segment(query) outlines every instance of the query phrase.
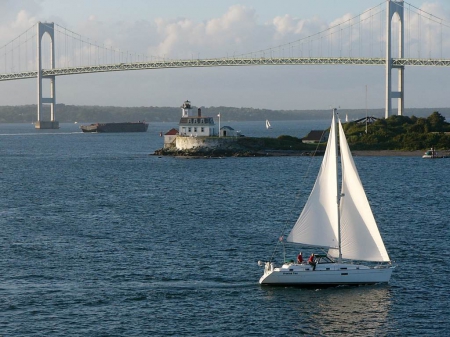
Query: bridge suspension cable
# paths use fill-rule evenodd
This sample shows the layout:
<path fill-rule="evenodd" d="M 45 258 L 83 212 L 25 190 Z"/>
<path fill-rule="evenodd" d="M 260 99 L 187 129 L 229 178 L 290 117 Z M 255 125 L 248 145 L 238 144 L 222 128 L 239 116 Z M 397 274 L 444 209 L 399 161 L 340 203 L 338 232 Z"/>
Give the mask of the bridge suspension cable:
<path fill-rule="evenodd" d="M 0 72 L 7 73 L 26 71 L 31 68 L 31 63 L 29 62 L 30 56 L 30 51 L 32 54 L 35 50 L 33 44 L 36 39 L 35 25 L 33 25 L 24 32 L 8 42 L 0 48 Z"/>
<path fill-rule="evenodd" d="M 375 37 L 371 28 L 369 34 L 366 33 L 370 30 L 365 28 L 362 24 L 367 24 L 372 28 L 374 20 L 380 14 L 384 13 L 385 9 L 380 7 L 385 3 L 381 3 L 368 9 L 362 13 L 346 19 L 342 22 L 332 25 L 321 31 L 313 34 L 308 35 L 296 40 L 281 44 L 277 46 L 239 54 L 237 57 L 252 57 L 255 55 L 262 57 L 285 57 L 284 52 L 285 48 L 291 52 L 288 56 L 308 57 L 323 57 L 323 41 L 327 41 L 328 56 L 333 56 L 333 50 L 339 50 L 339 57 L 357 57 L 370 56 L 364 54 L 363 42 L 368 40 L 363 38 L 364 33 L 370 37 L 370 43 L 369 48 L 372 53 L 373 49 L 373 42 Z M 380 36 L 377 38 L 380 42 L 380 46 L 384 46 L 380 37 L 384 32 L 380 29 Z M 384 15 L 380 15 L 380 27 L 381 29 L 381 22 L 384 21 Z M 358 56 L 353 53 L 354 49 L 358 49 Z M 379 56 L 381 57 L 383 53 L 383 49 L 381 47 Z M 352 43 L 354 41 L 359 44 L 356 48 Z M 347 53 L 344 53 L 344 44 L 346 45 Z M 306 53 L 304 48 L 305 44 L 308 49 Z M 349 40 L 344 40 L 347 36 Z M 316 46 L 317 50 L 313 51 Z M 297 48 L 297 56 L 295 52 Z M 376 55 L 369 55 L 373 57 Z"/>

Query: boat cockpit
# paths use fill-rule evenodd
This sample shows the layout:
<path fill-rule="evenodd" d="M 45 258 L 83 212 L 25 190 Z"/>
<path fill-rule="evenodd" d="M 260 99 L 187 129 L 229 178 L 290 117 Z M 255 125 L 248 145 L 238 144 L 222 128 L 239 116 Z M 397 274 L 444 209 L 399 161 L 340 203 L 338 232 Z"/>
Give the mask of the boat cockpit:
<path fill-rule="evenodd" d="M 319 254 L 315 255 L 315 263 L 318 264 L 325 264 L 336 263 L 330 256 L 323 254 Z"/>

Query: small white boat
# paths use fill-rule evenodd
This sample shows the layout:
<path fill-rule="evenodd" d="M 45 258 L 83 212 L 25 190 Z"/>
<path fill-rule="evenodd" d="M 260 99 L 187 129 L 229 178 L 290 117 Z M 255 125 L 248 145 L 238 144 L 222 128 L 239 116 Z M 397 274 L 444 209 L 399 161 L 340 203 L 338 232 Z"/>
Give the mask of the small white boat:
<path fill-rule="evenodd" d="M 264 262 L 258 261 L 259 266 L 265 266 L 263 276 L 259 279 L 259 284 L 272 285 L 315 287 L 328 286 L 385 283 L 389 281 L 394 268 L 385 247 L 358 174 L 340 121 L 338 120 L 340 152 L 338 149 L 338 144 L 335 119 L 336 109 L 333 109 L 333 117 L 327 147 L 317 179 L 309 197 L 295 225 L 285 241 L 318 248 L 325 249 L 324 254 L 315 255 L 311 260 L 311 264 L 305 263 L 284 262 L 281 266 L 277 267 L 273 261 Z M 341 170 L 342 179 L 338 179 L 338 151 L 341 157 Z M 367 264 L 354 263 L 356 261 L 371 261 Z M 342 182 L 341 191 L 338 192 L 338 181 Z"/>
<path fill-rule="evenodd" d="M 439 158 L 437 151 L 433 148 L 430 148 L 432 149 L 426 151 L 422 157 L 423 158 L 431 158 L 431 159 L 435 158 Z"/>
<path fill-rule="evenodd" d="M 268 119 L 266 119 L 266 129 L 271 129 L 272 128 L 270 123 Z"/>

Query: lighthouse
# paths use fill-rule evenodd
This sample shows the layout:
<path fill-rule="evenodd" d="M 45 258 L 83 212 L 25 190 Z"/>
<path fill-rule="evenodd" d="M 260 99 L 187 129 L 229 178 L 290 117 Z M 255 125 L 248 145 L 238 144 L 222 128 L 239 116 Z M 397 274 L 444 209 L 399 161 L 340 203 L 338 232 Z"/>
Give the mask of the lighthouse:
<path fill-rule="evenodd" d="M 241 135 L 239 131 L 234 131 L 234 129 L 228 126 L 223 126 L 219 131 L 216 127 L 213 117 L 205 116 L 200 108 L 194 109 L 189 100 L 186 100 L 181 107 L 181 117 L 178 126 L 178 130 L 174 128 L 167 132 L 164 136 L 164 149 L 180 151 L 188 150 L 201 151 L 210 149 L 229 149 L 233 147 Z"/>
<path fill-rule="evenodd" d="M 179 136 L 196 137 L 204 137 L 217 136 L 218 132 L 215 127 L 214 118 L 212 117 L 202 116 L 201 108 L 197 108 L 197 113 L 194 113 L 190 101 L 186 100 L 181 107 L 182 113 L 181 118 L 179 124 Z"/>

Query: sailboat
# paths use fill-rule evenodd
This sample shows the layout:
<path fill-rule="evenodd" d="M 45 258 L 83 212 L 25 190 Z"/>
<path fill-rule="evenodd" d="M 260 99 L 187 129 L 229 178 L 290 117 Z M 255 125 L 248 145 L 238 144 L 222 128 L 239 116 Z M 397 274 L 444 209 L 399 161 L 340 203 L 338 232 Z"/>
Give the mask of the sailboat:
<path fill-rule="evenodd" d="M 272 128 L 270 123 L 268 119 L 266 119 L 266 129 L 271 129 Z"/>
<path fill-rule="evenodd" d="M 341 162 L 341 191 L 338 193 L 338 136 L 336 130 L 336 109 L 333 109 L 332 123 L 325 153 L 317 179 L 308 199 L 296 223 L 287 237 L 285 241 L 322 249 L 325 252 L 311 257 L 311 264 L 302 262 L 285 262 L 280 267 L 276 267 L 273 261 L 266 262 L 258 261 L 259 266 L 264 266 L 264 273 L 258 283 L 269 285 L 320 286 L 355 285 L 366 284 L 385 283 L 389 281 L 394 268 L 385 247 L 358 174 L 339 118 L 338 127 Z M 370 264 L 360 264 L 354 261 L 370 261 Z"/>

